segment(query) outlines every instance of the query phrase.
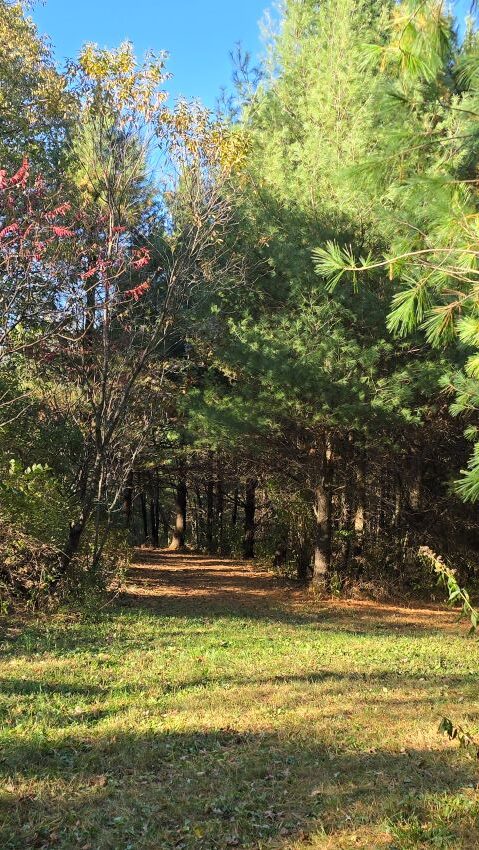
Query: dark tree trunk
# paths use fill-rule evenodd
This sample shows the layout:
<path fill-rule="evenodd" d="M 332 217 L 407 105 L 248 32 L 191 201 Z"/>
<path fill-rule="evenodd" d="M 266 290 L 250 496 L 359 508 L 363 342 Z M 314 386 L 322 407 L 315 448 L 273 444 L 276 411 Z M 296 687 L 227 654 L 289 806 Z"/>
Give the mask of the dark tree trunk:
<path fill-rule="evenodd" d="M 214 542 L 214 483 L 211 477 L 210 477 L 207 483 L 206 492 L 206 547 L 209 554 L 213 553 L 215 549 Z"/>
<path fill-rule="evenodd" d="M 239 498 L 238 487 L 235 487 L 233 497 L 233 501 L 231 517 L 231 524 L 234 529 L 237 523 L 238 511 L 238 506 Z"/>
<path fill-rule="evenodd" d="M 365 521 L 365 491 L 366 469 L 366 461 L 363 457 L 359 463 L 357 468 L 356 485 L 356 501 L 354 509 L 354 519 L 353 523 L 354 533 L 354 542 L 353 551 L 355 559 L 363 553 Z"/>
<path fill-rule="evenodd" d="M 200 489 L 197 485 L 195 488 L 196 502 L 196 541 L 197 549 L 200 550 L 201 549 L 203 529 L 202 528 L 202 512 L 203 510 Z"/>
<path fill-rule="evenodd" d="M 187 488 L 185 480 L 181 478 L 178 483 L 176 492 L 175 507 L 175 522 L 172 539 L 169 548 L 171 550 L 179 550 L 185 547 L 185 543 L 187 512 Z"/>
<path fill-rule="evenodd" d="M 355 484 L 351 480 L 346 483 L 345 491 L 343 495 L 342 518 L 342 522 L 341 529 L 343 533 L 342 554 L 342 570 L 345 575 L 349 574 L 351 566 L 354 548 L 354 520 Z"/>
<path fill-rule="evenodd" d="M 132 510 L 133 500 L 133 471 L 131 470 L 128 475 L 127 481 L 124 489 L 123 498 L 123 503 L 125 523 L 126 528 L 129 529 L 131 525 Z"/>
<path fill-rule="evenodd" d="M 74 578 L 72 570 L 72 562 L 79 549 L 82 535 L 86 524 L 85 520 L 83 518 L 70 524 L 68 536 L 66 543 L 63 549 L 61 560 L 61 575 L 66 577 L 71 580 Z"/>
<path fill-rule="evenodd" d="M 341 513 L 341 530 L 343 537 L 341 549 L 342 559 L 342 571 L 346 576 L 350 572 L 354 549 L 354 519 L 357 500 L 357 479 L 356 468 L 354 462 L 354 450 L 352 444 L 352 440 L 350 437 L 345 453 L 345 480 L 344 489 L 342 494 Z"/>
<path fill-rule="evenodd" d="M 146 499 L 145 494 L 143 491 L 140 495 L 140 505 L 142 522 L 144 543 L 148 542 L 148 519 L 147 514 Z"/>
<path fill-rule="evenodd" d="M 302 531 L 299 536 L 299 542 L 297 556 L 297 581 L 302 584 L 307 584 L 311 577 L 311 548 L 307 543 L 305 534 Z"/>
<path fill-rule="evenodd" d="M 257 479 L 251 478 L 246 481 L 245 495 L 244 518 L 243 556 L 245 560 L 254 559 L 255 537 L 255 523 L 256 501 L 256 490 L 258 483 Z"/>
<path fill-rule="evenodd" d="M 316 487 L 315 493 L 314 512 L 316 522 L 315 527 L 313 569 L 313 584 L 320 586 L 326 586 L 330 569 L 331 555 L 331 494 L 323 482 Z"/>
<path fill-rule="evenodd" d="M 158 501 L 152 498 L 150 501 L 150 514 L 151 536 L 151 543 L 155 548 L 159 547 L 159 528 L 158 505 Z"/>
<path fill-rule="evenodd" d="M 166 544 L 168 541 L 169 532 L 170 528 L 167 515 L 158 497 L 156 500 L 156 511 L 158 519 L 158 535 L 159 533 L 160 518 L 163 528 L 163 537 Z"/>
<path fill-rule="evenodd" d="M 415 512 L 420 512 L 422 507 L 423 485 L 423 471 L 421 457 L 414 457 L 412 463 L 412 471 L 409 489 L 409 505 L 411 510 Z"/>
<path fill-rule="evenodd" d="M 320 476 L 315 488 L 314 495 L 313 511 L 315 520 L 314 549 L 313 560 L 313 584 L 322 590 L 327 586 L 331 561 L 331 512 L 332 505 L 331 468 L 332 464 L 330 447 L 325 440 L 321 462 Z"/>
<path fill-rule="evenodd" d="M 220 470 L 218 477 L 216 493 L 216 521 L 217 529 L 218 549 L 220 554 L 223 555 L 228 554 L 224 530 L 224 490 L 222 476 Z"/>

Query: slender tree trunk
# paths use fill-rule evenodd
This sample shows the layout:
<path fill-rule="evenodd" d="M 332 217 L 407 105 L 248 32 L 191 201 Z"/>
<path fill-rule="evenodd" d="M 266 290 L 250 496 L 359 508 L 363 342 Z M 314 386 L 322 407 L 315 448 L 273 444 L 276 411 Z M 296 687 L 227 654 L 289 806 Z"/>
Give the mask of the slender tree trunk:
<path fill-rule="evenodd" d="M 354 524 L 356 508 L 358 504 L 358 480 L 356 460 L 352 435 L 350 435 L 345 446 L 344 458 L 345 462 L 345 482 L 342 496 L 341 515 L 341 529 L 344 535 L 342 545 L 342 570 L 345 575 L 350 573 L 354 550 L 354 543 L 355 533 Z"/>
<path fill-rule="evenodd" d="M 314 505 L 315 529 L 313 567 L 313 583 L 319 587 L 325 587 L 327 583 L 331 559 L 331 495 L 322 481 L 316 488 Z"/>
<path fill-rule="evenodd" d="M 130 470 L 124 490 L 123 498 L 123 502 L 125 523 L 126 528 L 129 529 L 131 525 L 132 510 L 133 498 L 133 470 Z"/>
<path fill-rule="evenodd" d="M 156 500 L 156 511 L 158 519 L 158 535 L 159 532 L 160 518 L 163 529 L 163 538 L 167 545 L 168 541 L 169 532 L 170 528 L 167 515 L 158 497 Z"/>
<path fill-rule="evenodd" d="M 206 493 L 206 544 L 208 554 L 213 554 L 215 548 L 214 543 L 214 483 L 211 477 L 207 480 Z"/>
<path fill-rule="evenodd" d="M 196 540 L 196 549 L 199 550 L 200 546 L 199 521 L 200 522 L 199 508 L 198 493 L 198 489 L 196 486 L 195 490 L 194 507 L 192 511 L 194 517 L 191 521 L 191 526 L 192 536 L 194 536 Z"/>
<path fill-rule="evenodd" d="M 158 548 L 159 546 L 159 525 L 158 521 L 157 500 L 151 498 L 150 503 L 150 514 L 151 536 L 151 542 L 153 547 Z"/>
<path fill-rule="evenodd" d="M 356 497 L 356 488 L 354 478 L 348 477 L 343 495 L 342 514 L 342 529 L 344 536 L 342 547 L 342 568 L 345 575 L 349 573 L 354 549 L 354 517 Z M 346 471 L 346 476 L 354 476 L 354 470 Z"/>
<path fill-rule="evenodd" d="M 331 466 L 331 452 L 328 442 L 325 441 L 321 463 L 320 475 L 315 488 L 314 495 L 313 511 L 315 520 L 314 549 L 313 560 L 313 584 L 319 589 L 324 589 L 328 582 L 331 560 L 331 517 L 332 509 Z"/>
<path fill-rule="evenodd" d="M 297 562 L 297 581 L 302 584 L 307 584 L 311 577 L 311 549 L 308 544 L 307 537 L 304 531 L 300 529 L 298 543 Z"/>
<path fill-rule="evenodd" d="M 86 520 L 82 518 L 77 521 L 70 524 L 67 540 L 63 550 L 61 561 L 61 574 L 72 580 L 74 577 L 72 573 L 72 562 L 79 549 L 82 535 L 86 524 Z"/>
<path fill-rule="evenodd" d="M 421 458 L 417 457 L 413 460 L 412 475 L 409 490 L 409 504 L 411 509 L 415 512 L 420 512 L 422 505 L 423 477 L 423 472 Z"/>
<path fill-rule="evenodd" d="M 255 523 L 256 501 L 256 489 L 259 481 L 255 478 L 251 478 L 246 481 L 245 498 L 244 527 L 243 548 L 243 559 L 248 560 L 254 558 L 255 538 Z"/>
<path fill-rule="evenodd" d="M 147 543 L 148 539 L 148 521 L 145 492 L 141 492 L 140 497 L 140 505 L 142 522 L 144 543 Z"/>
<path fill-rule="evenodd" d="M 202 546 L 203 534 L 203 507 L 201 497 L 200 489 L 197 485 L 195 488 L 196 502 L 196 541 L 197 549 L 201 550 Z"/>
<path fill-rule="evenodd" d="M 71 522 L 69 528 L 68 536 L 64 546 L 61 561 L 61 573 L 59 580 L 63 576 L 67 576 L 71 580 L 74 578 L 72 568 L 74 558 L 80 547 L 81 539 L 86 526 L 94 511 L 95 501 L 95 495 L 99 506 L 103 478 L 102 471 L 102 456 L 98 452 L 91 470 L 91 481 L 89 491 L 87 489 L 88 476 L 82 475 L 83 492 L 82 493 L 82 507 L 80 515 L 77 520 Z M 95 537 L 96 539 L 98 535 L 98 523 Z M 94 553 L 97 547 L 95 539 Z"/>
<path fill-rule="evenodd" d="M 227 554 L 227 549 L 224 530 L 224 488 L 221 468 L 219 471 L 216 492 L 216 522 L 217 530 L 218 550 L 221 556 Z"/>
<path fill-rule="evenodd" d="M 232 511 L 231 516 L 231 525 L 234 529 L 237 524 L 239 495 L 238 489 L 237 485 L 234 490 L 233 499 Z"/>
<path fill-rule="evenodd" d="M 180 478 L 177 486 L 175 504 L 175 522 L 172 539 L 169 548 L 171 550 L 179 550 L 185 547 L 186 524 L 187 518 L 187 487 L 184 478 Z"/>

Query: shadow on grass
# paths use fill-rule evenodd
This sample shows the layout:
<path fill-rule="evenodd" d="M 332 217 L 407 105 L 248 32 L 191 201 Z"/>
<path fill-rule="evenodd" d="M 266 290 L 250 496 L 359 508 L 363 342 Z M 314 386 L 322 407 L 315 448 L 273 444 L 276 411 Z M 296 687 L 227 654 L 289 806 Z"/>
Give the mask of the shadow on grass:
<path fill-rule="evenodd" d="M 133 848 L 139 850 L 186 848 L 256 848 L 273 839 L 287 846 L 287 842 L 319 833 L 332 836 L 346 828 L 379 828 L 384 819 L 404 814 L 421 816 L 430 795 L 453 795 L 475 781 L 473 766 L 462 761 L 456 752 L 410 750 L 406 753 L 384 751 L 352 752 L 329 750 L 324 742 L 266 734 L 244 733 L 229 728 L 212 731 L 184 733 L 113 734 L 109 737 L 82 738 L 68 737 L 60 741 L 39 740 L 8 744 L 0 760 L 0 772 L 8 778 L 8 790 L 1 799 L 4 850 L 48 846 L 53 832 L 58 850 L 92 844 L 93 848 Z M 462 827 L 459 820 L 452 828 L 460 847 Z"/>
<path fill-rule="evenodd" d="M 214 619 L 223 617 L 229 619 L 275 623 L 294 626 L 309 626 L 313 629 L 328 631 L 339 631 L 343 634 L 373 636 L 379 639 L 390 636 L 435 636 L 443 633 L 444 611 L 438 612 L 438 622 L 434 623 L 434 611 L 427 624 L 415 621 L 413 609 L 409 622 L 407 617 L 395 620 L 387 617 L 386 611 L 379 606 L 372 613 L 362 612 L 359 617 L 354 607 L 340 611 L 326 602 L 318 601 L 314 610 L 289 609 L 273 597 L 269 600 L 259 599 L 253 595 L 249 598 L 242 597 L 240 604 L 233 590 L 229 599 L 223 591 L 216 596 L 208 588 L 198 594 L 186 596 L 181 589 L 175 594 L 170 587 L 168 595 L 160 596 L 145 592 L 140 595 L 127 591 L 121 594 L 115 606 L 118 611 L 140 611 L 163 618 Z M 457 625 L 457 634 L 464 638 L 464 626 Z M 294 585 L 290 592 L 298 591 Z"/>
<path fill-rule="evenodd" d="M 316 599 L 297 583 L 237 561 L 202 555 L 174 553 L 164 550 L 138 550 L 136 563 L 129 570 L 129 583 L 118 604 L 127 610 L 132 608 L 165 617 L 197 618 L 202 616 L 225 617 L 276 622 L 294 625 L 310 625 L 314 628 L 335 629 L 354 634 L 436 634 L 444 625 L 445 611 L 428 608 L 410 609 L 377 603 L 349 602 L 341 606 L 331 600 Z"/>
<path fill-rule="evenodd" d="M 338 693 L 348 693 L 351 689 L 360 690 L 366 686 L 373 689 L 388 684 L 390 692 L 381 702 L 391 703 L 391 692 L 403 693 L 412 686 L 420 695 L 410 697 L 409 701 L 416 704 L 438 703 L 437 694 L 428 694 L 431 688 L 446 686 L 446 693 L 451 688 L 460 690 L 463 697 L 468 694 L 473 700 L 477 692 L 477 676 L 474 672 L 458 675 L 448 675 L 407 672 L 402 673 L 386 670 L 358 672 L 354 671 L 335 671 L 324 668 L 299 674 L 281 674 L 269 676 L 244 675 L 223 673 L 216 675 L 207 674 L 179 681 L 162 679 L 155 679 L 154 688 L 158 695 L 176 694 L 200 688 L 245 687 L 253 685 L 259 687 L 281 685 L 297 685 L 305 687 L 305 697 L 310 698 L 309 685 L 330 685 L 320 689 L 323 697 Z M 17 696 L 24 699 L 33 696 L 85 697 L 91 699 L 104 699 L 124 695 L 141 694 L 154 683 L 149 679 L 143 683 L 133 684 L 125 682 L 115 685 L 78 685 L 74 681 L 52 682 L 45 679 L 3 678 L 0 682 L 0 695 L 4 697 Z M 367 698 L 368 705 L 376 701 L 369 692 Z M 403 704 L 409 700 L 397 700 Z"/>

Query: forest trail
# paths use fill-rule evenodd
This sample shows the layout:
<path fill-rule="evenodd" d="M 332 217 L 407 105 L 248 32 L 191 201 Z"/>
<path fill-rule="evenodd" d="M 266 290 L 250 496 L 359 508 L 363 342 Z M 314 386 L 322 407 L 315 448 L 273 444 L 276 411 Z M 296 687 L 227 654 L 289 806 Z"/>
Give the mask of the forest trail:
<path fill-rule="evenodd" d="M 320 599 L 307 589 L 299 587 L 296 582 L 280 578 L 271 572 L 252 563 L 225 557 L 187 552 L 173 552 L 167 549 L 137 549 L 121 597 L 123 602 L 132 607 L 141 606 L 161 611 L 172 609 L 177 613 L 201 612 L 201 607 L 241 615 L 269 616 L 278 612 L 300 621 L 309 620 L 334 621 L 335 626 L 353 626 L 357 631 L 393 627 L 399 631 L 438 629 L 457 630 L 457 616 L 441 604 L 413 602 L 409 605 L 379 602 L 365 599 Z"/>
<path fill-rule="evenodd" d="M 135 561 L 129 571 L 127 587 L 130 595 L 159 601 L 164 597 L 190 596 L 224 601 L 233 597 L 237 606 L 243 606 L 284 595 L 284 590 L 272 574 L 249 564 L 222 557 L 209 556 L 165 550 L 141 550 L 136 550 Z"/>

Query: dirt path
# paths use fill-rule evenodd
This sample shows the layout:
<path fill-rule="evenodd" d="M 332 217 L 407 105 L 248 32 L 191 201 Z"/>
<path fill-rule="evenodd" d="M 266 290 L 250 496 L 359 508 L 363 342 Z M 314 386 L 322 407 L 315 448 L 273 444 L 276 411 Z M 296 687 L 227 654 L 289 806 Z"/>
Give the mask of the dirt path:
<path fill-rule="evenodd" d="M 203 605 L 245 616 L 265 616 L 279 614 L 300 620 L 320 620 L 326 625 L 328 621 L 359 631 L 374 628 L 392 628 L 402 631 L 416 630 L 458 629 L 456 615 L 441 605 L 417 603 L 408 605 L 379 603 L 374 601 L 319 599 L 307 590 L 299 588 L 294 582 L 279 579 L 271 573 L 254 565 L 227 558 L 161 550 L 137 549 L 135 555 L 135 560 L 130 569 L 122 599 L 126 605 L 147 607 L 185 614 L 200 613 Z"/>

